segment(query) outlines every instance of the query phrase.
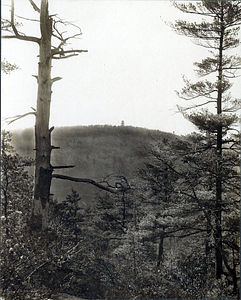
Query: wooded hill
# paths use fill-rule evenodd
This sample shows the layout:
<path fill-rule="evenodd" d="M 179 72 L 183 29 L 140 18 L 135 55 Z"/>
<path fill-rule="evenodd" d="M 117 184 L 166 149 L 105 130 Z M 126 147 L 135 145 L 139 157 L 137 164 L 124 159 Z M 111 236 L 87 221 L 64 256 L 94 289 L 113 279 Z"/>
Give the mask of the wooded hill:
<path fill-rule="evenodd" d="M 74 177 L 89 178 L 98 181 L 107 180 L 110 184 L 114 184 L 118 176 L 125 176 L 130 181 L 135 176 L 135 172 L 142 166 L 143 158 L 141 153 L 142 148 L 151 143 L 155 143 L 164 139 L 175 139 L 180 138 L 176 135 L 156 130 L 127 126 L 115 126 L 106 125 L 102 126 L 89 126 L 59 127 L 54 129 L 52 136 L 52 145 L 61 148 L 52 151 L 52 166 L 61 166 L 74 165 L 74 168 L 57 170 L 59 174 L 63 174 Z M 69 194 L 73 187 L 81 196 L 83 203 L 87 204 L 92 202 L 96 195 L 100 190 L 88 184 L 82 183 L 77 183 L 53 178 L 52 183 L 51 192 L 58 201 L 64 200 L 67 194 Z M 12 142 L 17 152 L 22 156 L 29 156 L 34 158 L 34 130 L 31 128 L 21 130 L 16 130 L 12 131 Z M 31 173 L 34 173 L 32 168 Z"/>

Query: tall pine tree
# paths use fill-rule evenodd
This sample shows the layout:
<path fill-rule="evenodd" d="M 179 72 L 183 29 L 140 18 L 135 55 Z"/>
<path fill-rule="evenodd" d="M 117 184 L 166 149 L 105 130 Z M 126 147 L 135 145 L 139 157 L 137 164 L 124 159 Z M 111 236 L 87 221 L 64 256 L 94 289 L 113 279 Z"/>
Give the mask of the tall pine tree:
<path fill-rule="evenodd" d="M 197 73 L 201 77 L 208 77 L 208 79 L 192 83 L 188 80 L 184 79 L 186 86 L 177 94 L 182 98 L 188 100 L 194 100 L 199 99 L 202 101 L 186 108 L 180 108 L 187 118 L 202 131 L 209 135 L 216 136 L 215 144 L 216 152 L 216 168 L 215 172 L 216 176 L 215 225 L 215 242 L 216 264 L 216 278 L 220 279 L 223 272 L 223 256 L 222 233 L 222 195 L 223 173 L 223 149 L 228 145 L 232 145 L 232 140 L 229 133 L 237 118 L 234 114 L 230 114 L 238 109 L 240 100 L 233 99 L 229 91 L 233 84 L 231 80 L 236 77 L 236 73 L 241 65 L 241 58 L 235 55 L 230 55 L 230 50 L 238 46 L 239 42 L 238 33 L 240 29 L 241 19 L 241 1 L 227 1 L 219 0 L 217 1 L 205 1 L 186 4 L 174 2 L 174 6 L 184 13 L 192 14 L 201 19 L 200 23 L 178 20 L 173 24 L 169 24 L 177 33 L 194 39 L 195 43 L 209 50 L 210 56 L 195 64 Z M 204 110 L 200 112 L 188 112 L 188 110 L 204 106 L 210 109 L 213 103 L 216 108 L 215 114 L 210 110 Z"/>

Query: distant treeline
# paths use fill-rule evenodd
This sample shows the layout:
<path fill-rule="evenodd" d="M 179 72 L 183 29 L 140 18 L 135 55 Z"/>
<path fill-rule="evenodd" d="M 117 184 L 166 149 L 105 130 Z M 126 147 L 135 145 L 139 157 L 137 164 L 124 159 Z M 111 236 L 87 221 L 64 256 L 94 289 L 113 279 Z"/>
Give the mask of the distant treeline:
<path fill-rule="evenodd" d="M 165 136 L 172 136 L 174 135 L 170 133 L 166 133 L 158 130 L 153 130 L 140 127 L 127 126 L 97 125 L 90 125 L 88 126 L 81 126 L 61 127 L 57 127 L 53 133 L 53 135 L 59 136 L 63 137 L 71 135 L 72 136 L 78 135 L 85 136 L 91 136 L 95 137 L 97 136 L 112 135 L 116 135 L 120 134 L 124 135 L 137 136 L 141 137 L 141 139 L 152 136 L 155 138 L 159 138 Z"/>

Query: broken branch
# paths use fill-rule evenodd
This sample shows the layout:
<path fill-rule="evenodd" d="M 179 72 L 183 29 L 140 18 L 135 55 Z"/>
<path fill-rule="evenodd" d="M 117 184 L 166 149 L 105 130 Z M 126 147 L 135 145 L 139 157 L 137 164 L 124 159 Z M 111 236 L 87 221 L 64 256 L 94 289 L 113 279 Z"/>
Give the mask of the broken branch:
<path fill-rule="evenodd" d="M 52 79 L 52 83 L 56 82 L 57 81 L 62 79 L 62 77 L 56 77 Z"/>
<path fill-rule="evenodd" d="M 38 83 L 38 76 L 36 75 L 32 75 L 32 77 L 36 78 L 36 79 Z"/>
<path fill-rule="evenodd" d="M 61 148 L 56 146 L 51 146 L 52 151 L 53 150 L 56 149 L 56 150 Z"/>

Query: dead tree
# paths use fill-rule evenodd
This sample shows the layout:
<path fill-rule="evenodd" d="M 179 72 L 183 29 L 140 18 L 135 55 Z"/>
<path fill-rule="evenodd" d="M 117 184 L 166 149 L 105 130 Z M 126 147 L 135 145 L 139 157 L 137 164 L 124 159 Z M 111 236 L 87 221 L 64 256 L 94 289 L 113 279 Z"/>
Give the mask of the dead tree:
<path fill-rule="evenodd" d="M 112 193 L 117 191 L 113 188 L 100 184 L 90 179 L 78 179 L 66 176 L 56 174 L 52 175 L 54 168 L 64 168 L 69 166 L 61 166 L 53 167 L 51 164 L 51 151 L 59 148 L 51 145 L 51 133 L 55 127 L 49 128 L 50 110 L 52 88 L 52 84 L 56 81 L 62 79 L 59 77 L 51 78 L 52 59 L 63 59 L 78 55 L 80 53 L 88 51 L 86 50 L 72 50 L 66 49 L 67 42 L 71 39 L 76 38 L 82 34 L 80 28 L 77 26 L 58 18 L 56 15 L 49 15 L 48 0 L 41 0 L 41 4 L 39 8 L 33 0 L 29 0 L 30 4 L 35 11 L 39 13 L 40 37 L 27 36 L 19 32 L 16 25 L 15 19 L 14 0 L 11 0 L 11 8 L 10 10 L 11 16 L 9 21 L 5 19 L 7 30 L 7 34 L 1 37 L 11 39 L 16 39 L 28 42 L 38 43 L 39 49 L 38 75 L 33 75 L 37 80 L 38 88 L 36 109 L 23 115 L 14 116 L 9 123 L 13 122 L 21 118 L 31 114 L 35 115 L 35 148 L 36 154 L 35 173 L 34 196 L 32 208 L 31 228 L 35 231 L 45 230 L 48 225 L 48 213 L 51 181 L 53 177 L 68 180 L 83 182 L 87 182 Z M 65 38 L 65 32 L 61 32 L 59 26 L 74 25 L 78 32 L 74 35 Z M 52 38 L 57 39 L 57 45 L 53 47 Z"/>

